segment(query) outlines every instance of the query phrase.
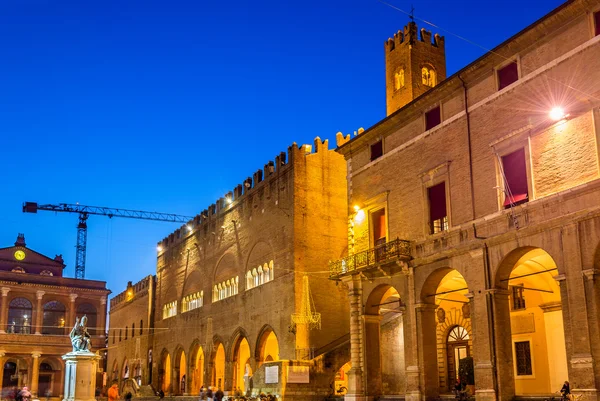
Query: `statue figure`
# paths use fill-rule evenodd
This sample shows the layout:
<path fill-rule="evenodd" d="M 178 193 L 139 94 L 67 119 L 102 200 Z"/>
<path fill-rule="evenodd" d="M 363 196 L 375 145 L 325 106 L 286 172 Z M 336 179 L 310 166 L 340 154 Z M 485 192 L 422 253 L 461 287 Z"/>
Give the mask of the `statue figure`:
<path fill-rule="evenodd" d="M 91 339 L 90 335 L 87 330 L 87 317 L 85 314 L 81 319 L 81 321 L 77 318 L 74 326 L 70 333 L 70 337 L 72 344 L 73 348 L 73 352 L 89 352 L 91 344 Z"/>

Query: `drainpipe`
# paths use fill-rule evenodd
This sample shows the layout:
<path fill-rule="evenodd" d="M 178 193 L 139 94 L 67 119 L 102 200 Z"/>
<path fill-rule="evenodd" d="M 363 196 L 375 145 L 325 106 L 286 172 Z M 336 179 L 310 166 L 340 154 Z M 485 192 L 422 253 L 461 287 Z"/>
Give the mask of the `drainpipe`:
<path fill-rule="evenodd" d="M 464 96 L 465 110 L 467 126 L 467 137 L 469 165 L 470 187 L 471 192 L 472 214 L 472 220 L 475 220 L 476 216 L 475 211 L 474 183 L 473 174 L 472 149 L 470 115 L 468 101 L 468 96 L 467 87 L 465 82 L 459 74 L 458 77 L 463 85 Z"/>

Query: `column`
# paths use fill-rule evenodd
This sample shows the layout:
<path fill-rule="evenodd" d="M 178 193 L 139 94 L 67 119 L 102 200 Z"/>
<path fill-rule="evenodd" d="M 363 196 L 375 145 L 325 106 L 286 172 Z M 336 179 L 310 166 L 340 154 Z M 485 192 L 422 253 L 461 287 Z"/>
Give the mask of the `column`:
<path fill-rule="evenodd" d="M 68 313 L 69 313 L 68 317 L 69 321 L 67 327 L 71 328 L 74 326 L 75 322 L 76 313 L 75 302 L 78 296 L 77 294 L 71 293 L 73 294 L 69 294 L 70 299 L 70 303 Z"/>
<path fill-rule="evenodd" d="M 7 318 L 9 305 L 7 296 L 10 291 L 10 288 L 4 287 L 1 288 L 2 296 L 1 306 L 0 313 L 0 333 L 6 333 Z"/>
<path fill-rule="evenodd" d="M 438 398 L 439 394 L 439 375 L 437 361 L 437 338 L 436 334 L 437 326 L 435 317 L 436 305 L 434 304 L 419 303 L 415 305 L 416 313 L 416 321 L 418 333 L 417 344 L 418 358 L 422 395 L 427 400 L 433 400 Z"/>
<path fill-rule="evenodd" d="M 491 310 L 493 314 L 493 334 L 494 344 L 493 349 L 495 356 L 495 361 L 497 388 L 497 399 L 500 401 L 510 401 L 514 398 L 515 392 L 514 372 L 513 351 L 512 336 L 503 335 L 511 326 L 509 298 L 509 290 L 491 289 L 486 291 L 490 294 L 488 300 L 491 304 Z"/>
<path fill-rule="evenodd" d="M 348 373 L 348 391 L 345 397 L 345 401 L 359 401 L 366 400 L 364 388 L 363 362 L 362 358 L 363 350 L 363 340 L 362 321 L 361 317 L 362 313 L 362 283 L 359 275 L 352 275 L 342 279 L 345 284 L 348 285 L 348 293 L 350 305 L 350 335 L 351 357 L 351 368 Z"/>
<path fill-rule="evenodd" d="M 39 371 L 39 359 L 41 355 L 39 352 L 35 352 L 31 354 L 32 356 L 32 371 L 31 378 L 30 383 L 31 381 L 31 387 L 32 399 L 38 399 L 38 393 Z"/>
<path fill-rule="evenodd" d="M 97 327 L 95 330 L 95 334 L 104 338 L 104 337 L 106 330 L 105 324 L 106 316 L 106 310 L 107 298 L 108 297 L 104 296 L 100 298 L 100 309 L 97 313 Z"/>
<path fill-rule="evenodd" d="M 380 332 L 382 315 L 369 315 L 363 314 L 362 316 L 364 323 L 364 336 L 365 354 L 366 356 L 364 361 L 365 367 L 364 375 L 366 380 L 365 392 L 369 397 L 373 396 L 377 397 L 382 395 L 382 391 L 381 346 L 381 339 Z"/>
<path fill-rule="evenodd" d="M 414 273 L 414 266 L 407 269 L 405 293 L 406 295 L 404 300 L 406 311 L 403 315 L 404 335 L 405 344 L 404 349 L 406 372 L 406 388 L 405 401 L 422 401 L 422 388 L 420 378 L 419 360 L 418 349 L 419 351 L 418 341 L 419 335 L 417 325 L 416 298 L 415 294 Z"/>
<path fill-rule="evenodd" d="M 4 377 L 4 367 L 6 359 L 5 356 L 6 354 L 4 350 L 0 350 L 0 378 L 2 378 Z M 3 379 L 0 379 L 1 380 Z"/>
<path fill-rule="evenodd" d="M 573 393 L 584 396 L 586 400 L 598 400 L 596 377 L 597 368 L 592 353 L 592 338 L 589 317 L 590 309 L 584 281 L 583 266 L 578 225 L 574 223 L 564 227 L 561 232 L 561 237 L 564 269 L 559 266 L 559 272 L 564 272 L 564 276 L 558 276 L 560 288 L 567 353 L 569 379 Z"/>
<path fill-rule="evenodd" d="M 42 326 L 43 322 L 43 310 L 42 303 L 43 297 L 45 293 L 44 291 L 37 291 L 36 294 L 37 301 L 35 313 L 36 314 L 35 323 L 35 334 L 37 335 L 41 335 Z"/>

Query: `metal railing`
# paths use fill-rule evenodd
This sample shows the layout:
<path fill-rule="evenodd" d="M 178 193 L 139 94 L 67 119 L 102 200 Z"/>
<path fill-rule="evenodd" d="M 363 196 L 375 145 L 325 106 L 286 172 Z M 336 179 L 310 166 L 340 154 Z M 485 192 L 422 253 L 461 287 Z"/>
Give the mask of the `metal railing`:
<path fill-rule="evenodd" d="M 410 242 L 406 240 L 402 240 L 398 238 L 389 242 L 377 246 L 361 252 L 351 255 L 339 260 L 329 262 L 330 277 L 333 277 L 360 269 L 374 266 L 404 258 L 410 258 L 411 254 L 411 249 Z"/>

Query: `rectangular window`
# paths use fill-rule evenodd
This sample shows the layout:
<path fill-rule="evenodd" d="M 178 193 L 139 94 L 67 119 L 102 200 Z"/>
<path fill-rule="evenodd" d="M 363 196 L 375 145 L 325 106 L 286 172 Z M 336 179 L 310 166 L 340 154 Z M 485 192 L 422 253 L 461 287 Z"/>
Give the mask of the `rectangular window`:
<path fill-rule="evenodd" d="M 595 37 L 596 36 L 600 35 L 600 11 L 596 11 L 594 14 L 595 33 Z"/>
<path fill-rule="evenodd" d="M 530 349 L 530 341 L 521 341 L 519 342 L 515 342 L 515 354 L 516 358 L 517 376 L 532 376 L 532 365 Z"/>
<path fill-rule="evenodd" d="M 509 64 L 497 70 L 498 84 L 498 89 L 501 90 L 506 87 L 518 80 L 518 68 L 517 63 L 518 62 L 514 61 Z"/>
<path fill-rule="evenodd" d="M 425 113 L 425 115 L 426 131 L 431 129 L 435 127 L 441 123 L 441 113 L 440 106 L 437 106 L 437 107 Z"/>
<path fill-rule="evenodd" d="M 524 147 L 518 150 L 502 157 L 502 167 L 504 184 L 505 198 L 503 205 L 506 209 L 512 205 L 517 205 L 528 201 L 528 193 L 527 176 L 525 154 Z"/>
<path fill-rule="evenodd" d="M 512 309 L 513 311 L 522 310 L 526 309 L 526 307 L 524 295 L 524 288 L 521 286 L 512 286 L 512 291 L 511 295 L 512 301 Z"/>
<path fill-rule="evenodd" d="M 371 145 L 370 150 L 371 148 L 371 161 L 375 160 L 383 155 L 383 147 L 382 140 L 379 140 L 379 141 Z"/>
<path fill-rule="evenodd" d="M 430 230 L 432 234 L 447 230 L 448 228 L 448 223 L 446 201 L 445 181 L 429 188 L 428 189 L 429 208 L 430 224 Z"/>

